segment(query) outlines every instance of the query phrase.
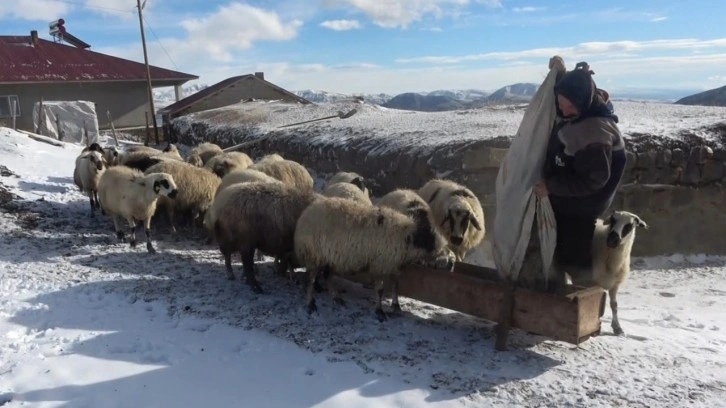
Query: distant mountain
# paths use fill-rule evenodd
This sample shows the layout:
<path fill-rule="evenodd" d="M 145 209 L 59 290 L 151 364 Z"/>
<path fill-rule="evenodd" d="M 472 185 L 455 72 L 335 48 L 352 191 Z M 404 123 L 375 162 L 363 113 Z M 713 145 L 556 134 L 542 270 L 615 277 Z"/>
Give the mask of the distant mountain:
<path fill-rule="evenodd" d="M 675 104 L 688 105 L 717 106 L 726 106 L 726 86 L 702 92 L 682 98 L 676 101 Z"/>
<path fill-rule="evenodd" d="M 165 87 L 165 88 L 153 90 L 154 100 L 154 105 L 157 110 L 165 107 L 175 102 L 176 100 L 174 87 Z M 186 97 L 208 87 L 208 84 L 190 84 L 192 85 L 182 86 L 182 98 Z"/>
<path fill-rule="evenodd" d="M 516 83 L 516 84 L 504 86 L 491 94 L 487 97 L 487 102 L 491 104 L 501 104 L 514 103 L 529 102 L 539 88 L 539 85 L 531 83 Z"/>
<path fill-rule="evenodd" d="M 425 111 L 429 112 L 436 111 L 444 111 L 462 109 L 467 107 L 466 102 L 459 100 L 449 95 L 435 94 L 430 94 L 424 95 L 417 93 L 404 93 L 396 96 L 381 106 L 389 108 L 406 110 Z"/>
<path fill-rule="evenodd" d="M 419 94 L 430 96 L 447 96 L 458 100 L 467 102 L 471 101 L 480 100 L 485 100 L 489 94 L 485 91 L 472 89 L 465 90 L 438 90 L 426 93 L 427 92 L 422 92 Z"/>
<path fill-rule="evenodd" d="M 368 103 L 382 105 L 392 98 L 392 96 L 383 93 L 375 94 L 346 94 L 317 90 L 305 89 L 307 90 L 301 90 L 293 91 L 293 93 L 310 101 L 316 103 L 334 103 L 353 99 L 357 98 L 361 98 Z"/>

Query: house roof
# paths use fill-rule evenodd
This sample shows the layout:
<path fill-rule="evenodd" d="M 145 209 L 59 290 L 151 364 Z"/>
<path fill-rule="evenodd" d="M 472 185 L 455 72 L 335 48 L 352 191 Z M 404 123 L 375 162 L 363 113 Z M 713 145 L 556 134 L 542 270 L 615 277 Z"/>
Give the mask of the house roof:
<path fill-rule="evenodd" d="M 31 36 L 0 36 L 0 83 L 56 82 L 127 81 L 146 81 L 145 64 L 38 38 L 37 43 L 33 46 Z M 198 78 L 197 76 L 149 65 L 152 82 L 164 81 L 179 84 Z"/>
<path fill-rule="evenodd" d="M 247 74 L 245 75 L 231 77 L 212 85 L 159 110 L 159 112 L 167 114 L 173 114 L 182 110 L 196 103 L 212 96 L 244 80 L 251 80 L 260 81 L 269 86 L 286 95 L 290 98 L 304 104 L 308 104 L 312 102 L 259 77 L 253 74 Z"/>

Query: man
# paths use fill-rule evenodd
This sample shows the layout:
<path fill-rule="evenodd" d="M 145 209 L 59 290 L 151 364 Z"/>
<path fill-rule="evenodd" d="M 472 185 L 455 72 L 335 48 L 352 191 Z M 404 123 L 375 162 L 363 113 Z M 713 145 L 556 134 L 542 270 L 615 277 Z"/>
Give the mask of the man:
<path fill-rule="evenodd" d="M 624 142 L 617 125 L 618 118 L 614 113 L 606 92 L 597 88 L 587 63 L 578 63 L 574 71 L 566 72 L 561 57 L 553 57 L 550 61 L 550 68 L 555 67 L 561 71 L 554 89 L 558 116 L 548 146 L 542 180 L 535 185 L 534 192 L 539 197 L 549 196 L 557 224 L 557 243 L 555 251 L 555 261 L 570 273 L 582 273 L 592 268 L 592 258 L 591 249 L 596 219 L 603 214 L 611 204 L 623 174 L 626 162 Z"/>

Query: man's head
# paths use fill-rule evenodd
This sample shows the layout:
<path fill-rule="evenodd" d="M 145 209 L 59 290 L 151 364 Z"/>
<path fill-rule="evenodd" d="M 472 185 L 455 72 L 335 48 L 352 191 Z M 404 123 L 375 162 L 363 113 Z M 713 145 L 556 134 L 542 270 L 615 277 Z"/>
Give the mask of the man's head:
<path fill-rule="evenodd" d="M 593 73 L 586 63 L 579 63 L 575 70 L 566 73 L 556 84 L 554 90 L 557 97 L 558 105 L 564 117 L 575 117 L 585 112 L 590 109 L 596 94 L 596 86 L 592 78 Z"/>

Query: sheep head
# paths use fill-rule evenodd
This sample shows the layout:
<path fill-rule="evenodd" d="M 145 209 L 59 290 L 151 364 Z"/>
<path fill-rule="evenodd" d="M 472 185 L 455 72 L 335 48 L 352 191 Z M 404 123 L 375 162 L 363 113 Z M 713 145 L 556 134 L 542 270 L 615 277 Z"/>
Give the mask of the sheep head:
<path fill-rule="evenodd" d="M 103 170 L 105 161 L 102 155 L 102 154 L 97 151 L 93 150 L 91 150 L 85 154 L 85 156 L 95 168 L 99 171 Z"/>
<path fill-rule="evenodd" d="M 197 154 L 193 154 L 188 157 L 187 156 L 186 162 L 191 164 L 197 167 L 203 167 L 203 161 L 201 157 Z"/>
<path fill-rule="evenodd" d="M 636 227 L 640 227 L 647 230 L 648 226 L 640 217 L 632 213 L 625 211 L 614 211 L 608 218 L 603 221 L 603 225 L 608 226 L 608 232 L 606 240 L 606 243 L 609 248 L 615 248 L 621 244 L 629 234 L 633 232 Z"/>
<path fill-rule="evenodd" d="M 414 231 L 408 236 L 407 242 L 415 252 L 423 254 L 422 263 L 433 266 L 439 269 L 446 269 L 451 270 L 453 267 L 453 259 L 451 256 L 451 252 L 448 248 L 446 239 L 436 230 L 431 222 L 430 208 L 413 207 L 406 212 L 414 221 L 415 227 Z"/>
<path fill-rule="evenodd" d="M 447 214 L 441 224 L 442 228 L 448 221 L 449 225 L 449 240 L 453 245 L 458 246 L 462 244 L 466 233 L 470 225 L 478 230 L 482 230 L 481 222 L 477 218 L 469 203 L 464 200 L 454 200 L 448 208 Z M 470 196 L 466 190 L 462 190 L 461 196 Z M 456 195 L 455 192 L 451 195 Z"/>
<path fill-rule="evenodd" d="M 178 189 L 171 175 L 167 173 L 152 173 L 147 176 L 153 188 L 154 193 L 158 195 L 162 195 L 168 197 L 172 199 L 176 197 L 178 193 Z"/>

